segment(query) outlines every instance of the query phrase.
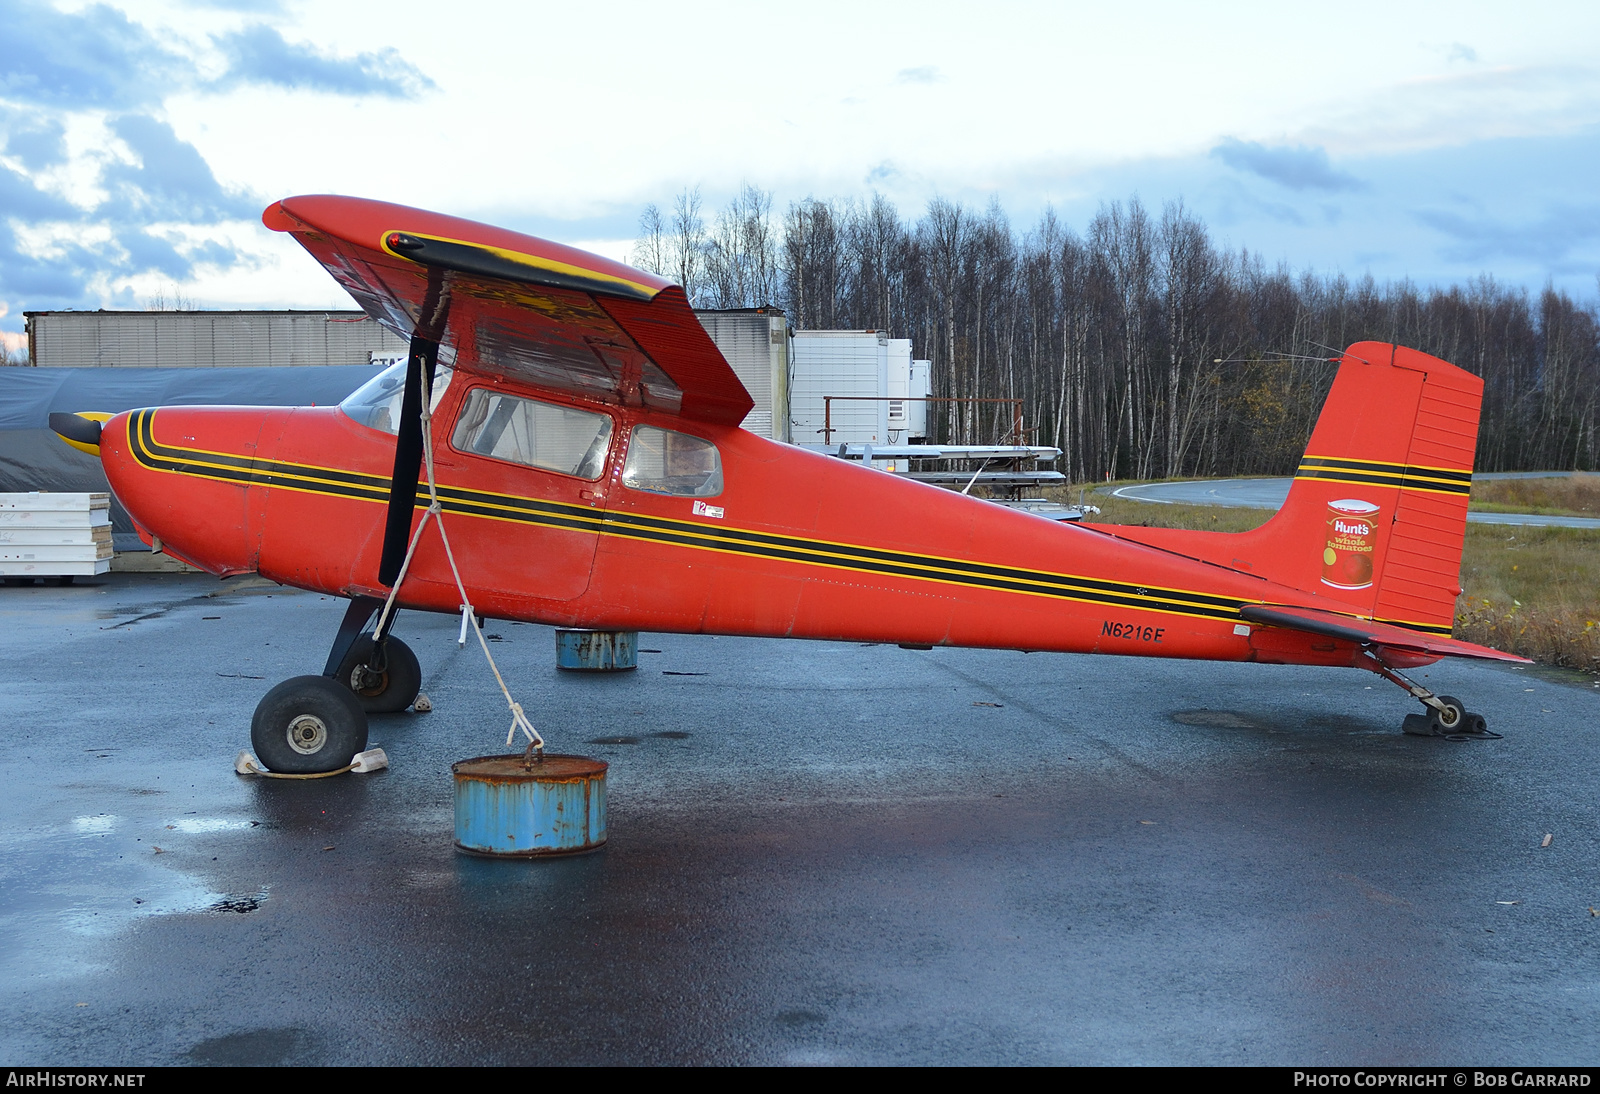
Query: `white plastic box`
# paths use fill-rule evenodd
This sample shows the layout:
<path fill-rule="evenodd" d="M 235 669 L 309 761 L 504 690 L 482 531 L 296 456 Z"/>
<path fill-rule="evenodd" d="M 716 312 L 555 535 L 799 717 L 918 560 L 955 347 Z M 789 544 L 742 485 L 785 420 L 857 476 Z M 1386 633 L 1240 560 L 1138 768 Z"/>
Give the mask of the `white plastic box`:
<path fill-rule="evenodd" d="M 113 550 L 108 493 L 74 493 L 30 492 L 26 493 L 0 493 L 0 577 L 47 577 L 90 576 L 110 571 Z"/>

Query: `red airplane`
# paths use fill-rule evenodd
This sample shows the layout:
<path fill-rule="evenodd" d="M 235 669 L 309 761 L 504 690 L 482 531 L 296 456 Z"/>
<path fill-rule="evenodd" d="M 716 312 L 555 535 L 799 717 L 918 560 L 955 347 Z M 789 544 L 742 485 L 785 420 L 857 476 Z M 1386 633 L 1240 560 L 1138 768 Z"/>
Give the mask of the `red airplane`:
<path fill-rule="evenodd" d="M 269 769 L 305 773 L 338 770 L 366 745 L 366 711 L 401 711 L 415 700 L 421 679 L 416 656 L 392 633 L 393 611 L 364 633 L 392 592 L 396 608 L 457 614 L 463 599 L 439 534 L 422 529 L 423 422 L 428 421 L 434 483 L 468 601 L 480 616 L 596 630 L 677 632 L 1363 667 L 1405 688 L 1427 708 L 1405 720 L 1410 733 L 1487 733 L 1483 719 L 1403 675 L 1446 656 L 1525 660 L 1450 638 L 1483 382 L 1446 362 L 1403 347 L 1365 341 L 1347 349 L 1283 509 L 1257 531 L 1235 534 L 1054 522 L 767 439 L 738 428 L 753 402 L 693 314 L 683 290 L 656 276 L 561 245 L 477 223 L 382 202 L 306 195 L 273 203 L 262 217 L 268 228 L 292 234 L 374 318 L 410 340 L 409 361 L 379 375 L 336 408 L 171 407 L 128 411 L 104 421 L 53 415 L 58 434 L 99 453 L 112 487 L 145 538 L 175 557 L 222 577 L 250 573 L 351 601 L 321 676 L 299 676 L 271 689 L 254 714 L 252 744 Z"/>

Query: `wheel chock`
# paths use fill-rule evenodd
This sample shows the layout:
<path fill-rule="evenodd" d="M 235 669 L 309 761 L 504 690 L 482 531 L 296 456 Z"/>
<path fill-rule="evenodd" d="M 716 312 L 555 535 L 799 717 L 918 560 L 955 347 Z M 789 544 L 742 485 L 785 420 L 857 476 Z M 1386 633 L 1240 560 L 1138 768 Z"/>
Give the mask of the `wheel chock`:
<path fill-rule="evenodd" d="M 1427 736 L 1436 736 L 1436 730 L 1432 718 L 1425 714 L 1413 713 L 1405 716 L 1402 725 L 1403 733 L 1412 735 Z"/>
<path fill-rule="evenodd" d="M 359 753 L 354 757 L 350 768 L 351 772 L 368 773 L 387 768 L 389 763 L 383 748 L 374 748 Z"/>
<path fill-rule="evenodd" d="M 355 754 L 350 765 L 328 772 L 300 775 L 281 774 L 270 771 L 250 752 L 242 751 L 237 755 L 234 765 L 235 772 L 240 775 L 255 775 L 270 778 L 306 779 L 327 777 L 348 772 L 369 773 L 388 768 L 389 762 L 386 754 L 382 748 L 374 748 Z"/>

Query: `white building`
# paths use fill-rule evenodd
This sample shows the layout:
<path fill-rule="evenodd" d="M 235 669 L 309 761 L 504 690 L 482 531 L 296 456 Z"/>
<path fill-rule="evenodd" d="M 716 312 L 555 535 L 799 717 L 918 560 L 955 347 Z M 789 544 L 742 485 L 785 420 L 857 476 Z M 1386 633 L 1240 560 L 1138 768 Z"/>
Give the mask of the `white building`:
<path fill-rule="evenodd" d="M 50 311 L 25 313 L 31 365 L 42 367 L 222 367 L 309 366 L 383 364 L 405 359 L 408 343 L 359 311 Z"/>

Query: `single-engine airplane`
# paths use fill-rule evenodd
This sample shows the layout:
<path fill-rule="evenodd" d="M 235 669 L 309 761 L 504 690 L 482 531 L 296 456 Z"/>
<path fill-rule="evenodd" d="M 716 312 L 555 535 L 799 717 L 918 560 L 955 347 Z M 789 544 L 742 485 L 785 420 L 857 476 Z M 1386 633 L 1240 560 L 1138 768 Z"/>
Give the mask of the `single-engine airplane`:
<path fill-rule="evenodd" d="M 1403 675 L 1446 656 L 1525 660 L 1450 638 L 1482 389 L 1478 377 L 1413 349 L 1365 341 L 1347 349 L 1283 509 L 1258 530 L 1236 534 L 1058 523 L 753 435 L 739 427 L 753 401 L 697 320 L 682 289 L 648 273 L 561 245 L 449 216 L 347 196 L 297 196 L 272 204 L 262 216 L 267 228 L 292 234 L 371 316 L 410 341 L 409 360 L 379 375 L 335 408 L 168 407 L 128 411 L 104 420 L 53 414 L 51 428 L 101 458 L 111 485 L 143 536 L 171 555 L 222 577 L 250 573 L 351 601 L 322 672 L 276 685 L 256 708 L 251 741 L 268 768 L 293 774 L 338 770 L 366 745 L 367 711 L 403 711 L 417 697 L 419 662 L 377 610 L 393 591 L 399 608 L 456 614 L 463 599 L 438 535 L 421 535 L 399 590 L 393 589 L 420 519 L 424 418 L 430 422 L 434 482 L 469 601 L 481 616 L 580 628 L 865 641 L 1367 668 L 1406 689 L 1426 707 L 1404 723 L 1411 733 L 1485 733 L 1484 719 Z"/>

